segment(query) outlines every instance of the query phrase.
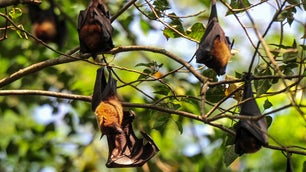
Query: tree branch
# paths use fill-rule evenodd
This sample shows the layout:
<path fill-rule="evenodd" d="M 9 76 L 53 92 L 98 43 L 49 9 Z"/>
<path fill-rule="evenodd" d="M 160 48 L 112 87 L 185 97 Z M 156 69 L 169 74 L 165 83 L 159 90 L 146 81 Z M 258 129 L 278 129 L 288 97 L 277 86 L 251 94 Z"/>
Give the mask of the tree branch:
<path fill-rule="evenodd" d="M 16 5 L 20 3 L 25 4 L 39 4 L 43 1 L 39 0 L 0 0 L 0 8 L 7 7 L 7 6 Z"/>

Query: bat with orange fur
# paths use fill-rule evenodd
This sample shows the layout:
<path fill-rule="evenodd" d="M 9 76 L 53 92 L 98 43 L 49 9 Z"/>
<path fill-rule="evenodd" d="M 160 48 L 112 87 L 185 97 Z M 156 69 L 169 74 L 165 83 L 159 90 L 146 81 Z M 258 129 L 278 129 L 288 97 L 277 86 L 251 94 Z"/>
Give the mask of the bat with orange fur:
<path fill-rule="evenodd" d="M 48 43 L 51 42 L 56 43 L 59 48 L 62 48 L 64 44 L 66 38 L 67 32 L 67 28 L 65 20 L 63 20 L 59 19 L 59 16 L 55 14 L 54 10 L 55 6 L 53 0 L 49 0 L 51 6 L 47 9 L 41 9 L 38 5 L 34 4 L 29 5 L 28 7 L 29 11 L 29 15 L 32 25 L 32 32 L 34 36 L 35 36 L 44 42 Z"/>
<path fill-rule="evenodd" d="M 85 10 L 80 11 L 78 19 L 78 31 L 80 46 L 80 53 L 91 53 L 95 59 L 98 53 L 104 53 L 110 50 L 114 47 L 112 40 L 112 36 L 113 28 L 111 25 L 110 16 L 109 12 L 106 6 L 102 0 L 91 0 L 88 6 Z"/>
<path fill-rule="evenodd" d="M 106 135 L 108 143 L 109 149 L 109 153 L 108 160 L 106 166 L 110 168 L 127 167 L 137 167 L 141 166 L 153 157 L 159 150 L 152 139 L 146 134 L 142 133 L 144 139 L 138 139 L 135 134 L 132 127 L 132 122 L 135 117 L 135 115 L 129 111 L 123 111 L 121 103 L 117 97 L 116 92 L 116 81 L 112 77 L 111 70 L 109 70 L 109 74 L 108 83 L 106 80 L 104 68 L 101 68 L 97 70 L 96 80 L 94 88 L 94 92 L 92 98 L 92 109 L 95 113 L 102 135 Z"/>
<path fill-rule="evenodd" d="M 235 152 L 240 155 L 244 153 L 252 153 L 256 152 L 260 149 L 262 145 L 267 145 L 268 143 L 267 128 L 267 124 L 266 119 L 263 117 L 257 120 L 249 120 L 243 119 L 239 120 L 237 124 L 235 126 L 236 133 L 235 142 Z M 255 100 L 253 96 L 251 82 L 250 77 L 252 77 L 248 75 L 244 76 L 246 81 L 245 81 L 243 97 L 242 101 L 246 101 L 242 103 L 241 108 L 240 115 L 251 116 L 260 116 L 262 115 Z"/>
<path fill-rule="evenodd" d="M 231 55 L 230 48 L 231 50 L 230 43 L 228 37 L 226 37 L 224 32 L 220 25 L 219 26 L 218 19 L 216 5 L 216 0 L 212 0 L 212 6 L 210 15 L 207 27 L 203 36 L 200 42 L 199 47 L 196 52 L 195 54 L 196 58 L 196 62 L 204 64 L 208 67 L 213 69 L 218 75 L 222 75 L 225 74 L 226 67 Z"/>

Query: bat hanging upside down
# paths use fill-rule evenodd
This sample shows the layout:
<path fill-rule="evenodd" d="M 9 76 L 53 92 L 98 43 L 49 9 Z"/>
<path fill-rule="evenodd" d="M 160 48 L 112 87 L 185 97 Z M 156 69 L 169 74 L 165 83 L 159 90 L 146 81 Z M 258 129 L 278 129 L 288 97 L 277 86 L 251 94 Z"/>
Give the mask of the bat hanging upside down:
<path fill-rule="evenodd" d="M 67 28 L 66 23 L 64 20 L 60 20 L 59 18 L 60 17 L 55 14 L 54 10 L 55 6 L 53 0 L 50 0 L 50 8 L 48 9 L 41 9 L 38 5 L 34 5 L 32 4 L 28 6 L 29 11 L 29 15 L 32 25 L 32 32 L 34 36 L 47 43 L 52 42 L 57 44 L 58 48 L 62 49 L 67 33 Z"/>
<path fill-rule="evenodd" d="M 108 143 L 109 148 L 109 152 L 108 161 L 105 165 L 110 168 L 125 167 L 137 167 L 141 166 L 153 157 L 159 150 L 152 139 L 146 134 L 142 133 L 144 139 L 138 139 L 134 133 L 132 126 L 132 122 L 135 116 L 131 111 L 124 111 L 120 102 L 116 95 L 116 80 L 112 79 L 111 70 L 109 70 L 109 76 L 108 83 L 106 80 L 104 68 L 97 69 L 96 83 L 95 81 L 94 92 L 92 98 L 92 109 L 95 113 L 102 135 L 106 135 Z M 146 141 L 146 144 L 143 142 Z"/>
<path fill-rule="evenodd" d="M 262 145 L 267 145 L 268 143 L 267 126 L 266 119 L 263 117 L 257 120 L 239 120 L 239 121 L 235 126 L 236 133 L 235 144 L 235 152 L 240 155 L 244 153 L 252 153 L 256 152 L 260 149 Z M 250 76 L 244 76 L 245 80 L 244 90 L 243 97 L 242 101 L 246 102 L 242 103 L 241 108 L 240 115 L 251 116 L 260 116 L 262 115 L 255 100 L 253 96 L 251 83 Z"/>
<path fill-rule="evenodd" d="M 204 64 L 208 67 L 213 69 L 218 75 L 222 75 L 225 74 L 226 67 L 231 55 L 230 49 L 231 49 L 230 45 L 229 38 L 225 36 L 225 34 L 218 22 L 217 12 L 216 5 L 216 0 L 212 0 L 212 5 L 211 12 L 206 30 L 200 42 L 199 47 L 196 52 L 195 54 L 196 58 L 196 62 Z"/>
<path fill-rule="evenodd" d="M 114 47 L 112 40 L 112 35 L 113 29 L 111 25 L 109 12 L 106 6 L 102 0 L 91 0 L 88 6 L 85 10 L 80 11 L 78 19 L 78 31 L 80 46 L 80 53 L 91 53 L 94 59 L 95 59 L 98 53 L 104 53 L 110 50 Z"/>

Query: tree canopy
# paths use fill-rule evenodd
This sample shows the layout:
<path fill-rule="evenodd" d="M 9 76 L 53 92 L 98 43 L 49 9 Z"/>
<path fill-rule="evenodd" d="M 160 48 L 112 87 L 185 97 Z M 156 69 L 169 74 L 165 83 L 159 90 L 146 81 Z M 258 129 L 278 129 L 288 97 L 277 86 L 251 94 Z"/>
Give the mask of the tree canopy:
<path fill-rule="evenodd" d="M 0 1 L 0 141 L 0 171 L 195 171 L 284 171 L 290 165 L 294 171 L 306 171 L 306 57 L 305 53 L 306 23 L 305 13 L 306 1 L 292 0 L 254 1 L 243 0 L 217 1 L 218 20 L 231 44 L 231 57 L 227 65 L 225 75 L 218 76 L 214 70 L 196 62 L 194 55 L 207 28 L 211 7 L 211 1 L 200 0 L 196 1 L 141 0 L 117 1 L 103 0 L 109 9 L 113 30 L 112 38 L 115 47 L 106 53 L 100 54 L 94 59 L 87 53 L 80 53 L 77 25 L 79 12 L 87 7 L 89 1 L 54 0 L 54 13 L 67 25 L 67 32 L 63 46 L 42 41 L 35 36 L 29 14 L 29 4 L 38 4 L 43 9 L 48 9 L 51 5 L 51 1 L 23 0 Z M 111 67 L 114 73 L 113 77 L 117 80 L 117 93 L 125 110 L 133 110 L 137 116 L 132 123 L 138 137 L 142 131 L 150 135 L 161 151 L 142 167 L 135 168 L 109 169 L 105 166 L 108 156 L 108 145 L 105 137 L 100 139 L 101 134 L 94 113 L 91 108 L 91 102 L 97 69 L 103 66 Z M 261 113 L 259 117 L 266 119 L 268 127 L 268 143 L 255 153 L 239 155 L 235 153 L 235 125 L 240 120 L 259 120 L 254 117 L 240 116 L 245 72 L 252 73 L 251 82 L 253 94 Z"/>

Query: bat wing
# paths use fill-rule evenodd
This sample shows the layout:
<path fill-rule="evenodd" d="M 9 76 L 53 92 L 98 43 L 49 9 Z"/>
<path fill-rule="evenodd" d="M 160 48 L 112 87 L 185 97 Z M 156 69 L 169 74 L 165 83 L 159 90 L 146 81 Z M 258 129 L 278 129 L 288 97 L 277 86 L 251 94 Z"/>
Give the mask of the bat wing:
<path fill-rule="evenodd" d="M 116 95 L 117 91 L 116 92 L 117 88 L 117 80 L 116 80 L 112 77 L 112 73 L 110 69 L 107 71 L 109 71 L 109 75 L 108 82 L 105 87 L 102 93 L 102 100 L 104 100 L 108 99 L 108 98 Z"/>
<path fill-rule="evenodd" d="M 92 110 L 95 111 L 95 110 L 102 100 L 102 93 L 106 86 L 107 85 L 103 67 L 102 67 L 97 70 L 96 79 L 94 87 L 94 90 L 92 98 Z"/>
<path fill-rule="evenodd" d="M 268 143 L 267 128 L 267 124 L 265 118 L 260 119 L 256 121 L 252 120 L 240 120 L 235 127 L 236 131 L 236 137 L 235 142 L 236 144 L 235 149 L 236 153 L 240 154 L 240 155 L 244 153 L 251 153 L 255 152 L 260 149 L 261 145 L 267 145 Z M 259 116 L 262 114 L 261 113 L 255 100 L 253 96 L 252 90 L 251 83 L 250 81 L 246 81 L 244 88 L 243 100 L 247 100 L 241 105 L 241 110 L 240 115 L 253 116 Z"/>
<path fill-rule="evenodd" d="M 118 155 L 113 154 L 109 155 L 108 161 L 106 165 L 106 166 L 110 168 L 129 167 L 139 167 L 141 166 L 153 157 L 159 150 L 157 146 L 156 146 L 154 142 L 147 134 L 143 133 L 142 134 L 144 138 L 142 139 L 138 139 L 135 134 L 132 127 L 132 122 L 135 116 L 129 111 L 124 111 L 124 118 L 122 123 L 122 127 L 124 132 L 125 138 L 124 140 L 125 144 L 121 150 L 123 151 Z M 114 152 L 115 147 L 109 152 Z M 144 144 L 144 140 L 148 141 L 146 142 L 148 143 Z"/>
<path fill-rule="evenodd" d="M 266 120 L 264 117 L 256 121 L 252 120 L 241 120 L 241 127 L 245 128 L 246 129 L 256 137 L 262 144 L 266 145 L 267 143 L 267 125 Z M 243 100 L 250 99 L 242 104 L 241 106 L 241 110 L 240 115 L 254 116 L 258 116 L 262 115 L 258 106 L 253 96 L 251 84 L 251 82 L 247 81 L 244 87 L 244 91 Z"/>
<path fill-rule="evenodd" d="M 104 51 L 108 51 L 114 47 L 112 40 L 113 27 L 112 26 L 109 18 L 109 14 L 106 12 L 107 13 L 103 13 L 104 10 L 102 11 L 95 8 L 94 11 L 95 11 L 97 15 L 95 15 L 95 19 L 100 26 L 101 26 L 102 30 L 101 36 L 103 37 L 102 39 L 106 41 L 105 48 L 104 46 Z"/>
<path fill-rule="evenodd" d="M 80 31 L 86 20 L 87 11 L 89 10 L 83 10 L 81 11 L 80 12 L 78 18 L 78 25 L 77 29 L 79 34 L 80 34 Z M 80 51 L 83 52 L 87 52 L 89 51 L 85 43 L 81 38 L 79 35 L 80 49 Z"/>

